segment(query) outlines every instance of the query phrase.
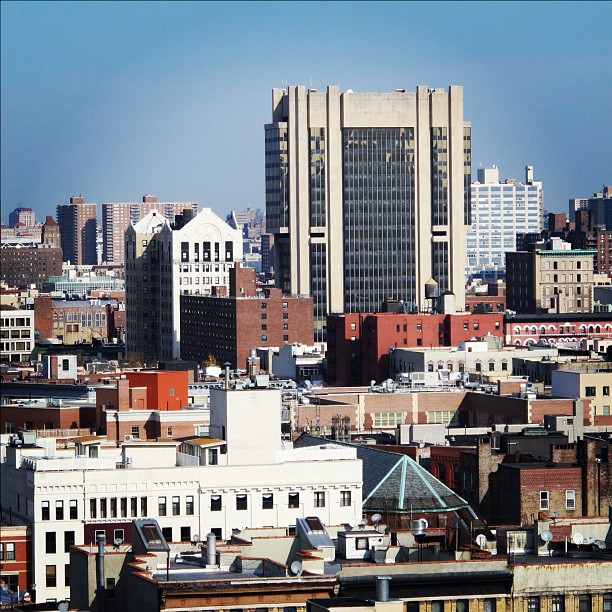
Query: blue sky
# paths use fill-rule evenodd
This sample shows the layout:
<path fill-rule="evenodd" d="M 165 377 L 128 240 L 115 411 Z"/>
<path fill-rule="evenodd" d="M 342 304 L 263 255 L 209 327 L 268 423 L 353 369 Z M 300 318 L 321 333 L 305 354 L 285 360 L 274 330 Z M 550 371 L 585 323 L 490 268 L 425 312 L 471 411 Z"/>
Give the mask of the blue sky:
<path fill-rule="evenodd" d="M 536 178 L 544 181 L 545 207 L 552 211 L 566 211 L 569 197 L 587 197 L 612 181 L 612 37 L 608 36 L 612 13 L 611 2 L 440 2 L 436 3 L 268 2 L 5 2 L 1 6 L 1 185 L 2 221 L 16 206 L 31 206 L 41 219 L 72 195 L 83 194 L 87 201 L 136 201 L 149 192 L 164 200 L 194 200 L 223 216 L 232 208 L 265 207 L 263 125 L 270 120 L 271 89 L 285 83 L 323 88 L 330 84 L 357 91 L 393 91 L 397 86 L 413 91 L 418 84 L 445 88 L 452 84 L 464 86 L 464 117 L 473 123 L 473 177 L 478 166 L 500 165 L 502 177 L 523 178 L 525 164 L 533 164 Z"/>

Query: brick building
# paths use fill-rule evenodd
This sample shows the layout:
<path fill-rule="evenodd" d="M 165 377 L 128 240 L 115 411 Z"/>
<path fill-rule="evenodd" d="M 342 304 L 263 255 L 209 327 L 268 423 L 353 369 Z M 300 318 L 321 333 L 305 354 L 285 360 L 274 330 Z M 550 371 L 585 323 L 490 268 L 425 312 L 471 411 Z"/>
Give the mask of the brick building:
<path fill-rule="evenodd" d="M 69 203 L 56 206 L 57 220 L 60 228 L 63 259 L 77 265 L 97 265 L 96 237 L 97 229 L 97 205 L 93 203 L 86 203 L 82 196 L 71 197 Z"/>
<path fill-rule="evenodd" d="M 24 521 L 13 517 L 11 509 L 3 509 L 0 519 L 0 585 L 3 580 L 5 585 L 12 593 L 22 592 L 30 588 L 32 583 L 31 576 L 31 563 L 32 557 L 31 544 L 31 527 Z M 18 503 L 26 504 L 25 498 Z M 19 512 L 23 512 L 20 507 Z"/>
<path fill-rule="evenodd" d="M 0 433 L 17 433 L 20 429 L 29 430 L 35 430 L 39 432 L 51 432 L 62 437 L 66 435 L 76 435 L 76 430 L 91 430 L 96 428 L 97 422 L 95 406 L 91 403 L 81 402 L 51 401 L 41 400 L 12 400 L 11 403 L 2 405 L 0 412 Z"/>
<path fill-rule="evenodd" d="M 62 300 L 54 299 L 47 295 L 36 296 L 34 303 L 34 314 L 36 330 L 40 339 L 54 339 L 59 340 L 66 344 L 75 344 L 92 343 L 96 341 L 103 341 L 117 337 L 125 327 L 125 315 L 118 315 L 119 306 L 115 301 L 85 300 Z"/>
<path fill-rule="evenodd" d="M 280 346 L 284 344 L 297 342 L 311 346 L 314 338 L 312 297 L 284 296 L 279 288 L 266 288 L 258 293 L 255 284 L 255 269 L 237 266 L 230 269 L 230 290 L 228 295 L 219 287 L 212 296 L 194 295 L 181 295 L 181 358 L 201 361 L 211 355 L 220 363 L 229 362 L 234 367 L 245 368 L 251 350 L 258 347 Z"/>
<path fill-rule="evenodd" d="M 389 355 L 391 349 L 413 347 L 450 347 L 478 336 L 492 335 L 503 338 L 503 313 L 494 313 L 477 315 L 468 313 L 454 314 L 415 314 L 386 312 L 373 313 L 329 314 L 327 326 L 327 361 L 328 383 L 340 386 L 369 385 L 371 380 L 383 381 L 389 377 Z"/>

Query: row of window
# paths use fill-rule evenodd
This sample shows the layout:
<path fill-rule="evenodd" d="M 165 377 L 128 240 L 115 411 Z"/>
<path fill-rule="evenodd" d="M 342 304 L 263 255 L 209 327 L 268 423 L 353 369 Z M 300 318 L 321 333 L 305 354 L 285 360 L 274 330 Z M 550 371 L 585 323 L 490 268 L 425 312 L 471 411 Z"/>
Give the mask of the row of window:
<path fill-rule="evenodd" d="M 4 560 L 8 561 L 15 560 L 15 542 L 0 542 L 0 561 L 4 561 Z"/>
<path fill-rule="evenodd" d="M 575 490 L 565 490 L 565 506 L 566 510 L 575 510 L 576 506 L 576 499 Z M 540 502 L 540 510 L 548 510 L 550 507 L 550 492 L 545 490 L 539 492 Z"/>
<path fill-rule="evenodd" d="M 235 494 L 235 506 L 236 510 L 248 510 L 248 494 Z M 262 509 L 274 509 L 274 493 L 263 493 L 261 500 L 261 505 Z M 289 492 L 287 500 L 288 508 L 292 508 L 296 509 L 300 507 L 300 492 Z M 223 507 L 223 499 L 221 495 L 211 495 L 210 511 L 221 511 Z M 319 508 L 326 507 L 326 493 L 322 491 L 314 492 L 314 507 Z M 341 491 L 340 506 L 346 507 L 351 505 L 351 491 Z"/>
<path fill-rule="evenodd" d="M 57 551 L 57 533 L 54 531 L 50 531 L 45 533 L 45 550 L 47 554 L 55 554 Z M 64 552 L 69 552 L 71 546 L 75 544 L 75 531 L 64 531 Z"/>

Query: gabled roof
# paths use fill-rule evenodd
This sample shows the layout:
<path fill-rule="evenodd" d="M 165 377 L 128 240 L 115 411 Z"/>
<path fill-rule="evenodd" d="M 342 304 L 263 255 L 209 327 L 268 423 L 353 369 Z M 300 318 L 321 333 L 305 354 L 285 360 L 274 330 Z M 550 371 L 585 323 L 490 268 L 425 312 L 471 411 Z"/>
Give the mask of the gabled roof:
<path fill-rule="evenodd" d="M 294 447 L 320 446 L 324 443 L 349 446 L 356 448 L 358 457 L 363 463 L 363 510 L 370 512 L 390 512 L 408 513 L 412 512 L 427 513 L 452 511 L 468 506 L 467 502 L 408 456 L 371 447 L 324 439 L 303 433 L 294 443 Z"/>

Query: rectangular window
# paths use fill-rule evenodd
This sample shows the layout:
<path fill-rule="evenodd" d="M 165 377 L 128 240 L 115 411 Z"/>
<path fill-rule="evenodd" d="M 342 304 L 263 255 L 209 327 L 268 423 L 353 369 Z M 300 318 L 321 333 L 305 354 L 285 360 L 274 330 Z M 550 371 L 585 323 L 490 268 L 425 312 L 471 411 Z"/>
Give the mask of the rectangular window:
<path fill-rule="evenodd" d="M 107 518 L 107 499 L 105 498 L 101 498 L 100 501 L 100 517 L 103 518 Z"/>
<path fill-rule="evenodd" d="M 56 565 L 47 565 L 45 573 L 45 584 L 47 588 L 53 588 L 57 586 L 56 569 Z"/>
<path fill-rule="evenodd" d="M 564 596 L 562 595 L 554 595 L 553 594 L 551 604 L 552 602 L 552 611 L 550 612 L 564 612 Z"/>
<path fill-rule="evenodd" d="M 173 538 L 172 527 L 163 527 L 162 530 L 162 534 L 166 542 L 172 542 Z"/>
<path fill-rule="evenodd" d="M 575 510 L 575 490 L 566 490 L 566 510 Z"/>
<path fill-rule="evenodd" d="M 97 518 L 97 505 L 96 500 L 97 499 L 94 498 L 90 499 L 90 518 Z"/>
<path fill-rule="evenodd" d="M 325 507 L 325 492 L 315 492 L 314 495 L 314 504 L 316 508 L 321 508 Z"/>
<path fill-rule="evenodd" d="M 69 515 L 71 520 L 79 519 L 78 518 L 78 501 L 76 500 L 70 500 L 69 503 Z"/>
<path fill-rule="evenodd" d="M 117 518 L 117 498 L 111 498 L 110 501 L 110 514 L 111 518 Z"/>
<path fill-rule="evenodd" d="M 73 531 L 68 531 L 64 532 L 64 552 L 69 552 L 71 546 L 75 544 L 75 532 Z"/>
<path fill-rule="evenodd" d="M 178 496 L 173 496 L 172 499 L 172 514 L 175 516 L 180 515 L 180 497 Z"/>
<path fill-rule="evenodd" d="M 549 491 L 540 491 L 540 510 L 548 510 L 549 508 Z"/>
<path fill-rule="evenodd" d="M 56 532 L 46 532 L 45 537 L 45 549 L 47 554 L 52 554 L 56 553 Z"/>
<path fill-rule="evenodd" d="M 262 509 L 273 509 L 274 505 L 273 498 L 273 494 L 271 493 L 264 493 L 262 496 Z"/>
<path fill-rule="evenodd" d="M 158 515 L 161 516 L 166 516 L 167 509 L 166 506 L 166 498 L 167 497 L 163 496 L 158 498 Z"/>
<path fill-rule="evenodd" d="M 346 491 L 341 491 L 341 493 L 340 506 L 345 507 L 351 506 L 351 491 L 349 490 L 344 490 Z"/>
<path fill-rule="evenodd" d="M 106 584 L 105 593 L 107 599 L 116 599 L 116 579 L 112 577 L 108 577 L 110 578 L 106 578 Z"/>
<path fill-rule="evenodd" d="M 5 544 L 5 548 L 6 554 L 5 556 L 7 561 L 14 561 L 16 557 L 15 556 L 15 543 L 13 542 L 6 542 Z"/>
<path fill-rule="evenodd" d="M 585 396 L 588 397 L 592 397 L 596 396 L 596 387 L 592 386 L 589 386 L 585 387 Z"/>
<path fill-rule="evenodd" d="M 368 550 L 369 546 L 369 542 L 367 537 L 364 537 L 360 538 L 356 538 L 355 542 L 356 550 Z"/>
<path fill-rule="evenodd" d="M 527 612 L 540 612 L 540 598 L 537 596 L 529 596 L 527 602 Z"/>
<path fill-rule="evenodd" d="M 186 509 L 185 514 L 188 515 L 193 515 L 194 513 L 194 496 L 187 496 L 186 499 Z"/>
<path fill-rule="evenodd" d="M 133 496 L 130 500 L 130 509 L 131 517 L 136 517 L 137 515 L 137 498 Z"/>
<path fill-rule="evenodd" d="M 141 517 L 147 517 L 148 512 L 147 511 L 147 497 L 141 497 Z"/>
<path fill-rule="evenodd" d="M 211 497 L 211 511 L 221 511 L 222 509 L 222 496 L 218 495 L 214 495 L 212 496 Z"/>
<path fill-rule="evenodd" d="M 184 526 L 180 528 L 180 536 L 181 542 L 190 542 L 191 540 L 191 527 L 189 526 Z"/>
<path fill-rule="evenodd" d="M 131 434 L 133 438 L 138 439 L 139 437 L 139 426 L 136 425 L 131 427 Z"/>
<path fill-rule="evenodd" d="M 217 540 L 221 540 L 222 536 L 222 528 L 218 527 L 215 527 L 211 528 L 211 534 L 212 532 L 215 536 Z"/>
<path fill-rule="evenodd" d="M 120 511 L 122 519 L 127 517 L 127 498 L 121 498 L 120 503 Z"/>
<path fill-rule="evenodd" d="M 125 530 L 123 529 L 114 529 L 113 534 L 113 542 L 115 545 L 119 545 L 125 541 Z"/>
<path fill-rule="evenodd" d="M 607 396 L 606 397 L 610 396 L 610 386 L 603 386 L 603 396 Z"/>
<path fill-rule="evenodd" d="M 42 515 L 42 520 L 50 520 L 50 502 L 48 501 L 42 501 L 41 503 Z"/>
<path fill-rule="evenodd" d="M 247 495 L 245 494 L 237 494 L 236 497 L 236 510 L 247 510 L 248 508 Z"/>
<path fill-rule="evenodd" d="M 64 516 L 64 504 L 62 500 L 56 500 L 55 504 L 56 508 L 56 520 L 63 520 Z"/>
<path fill-rule="evenodd" d="M 578 608 L 579 612 L 591 612 L 592 606 L 591 595 L 587 594 L 582 594 L 584 595 L 579 595 L 578 600 Z"/>
<path fill-rule="evenodd" d="M 218 463 L 218 449 L 214 448 L 216 449 L 208 449 L 208 464 L 211 465 L 217 465 Z"/>
<path fill-rule="evenodd" d="M 295 492 L 296 493 L 289 493 L 288 496 L 288 507 L 291 508 L 299 508 L 299 493 Z"/>

